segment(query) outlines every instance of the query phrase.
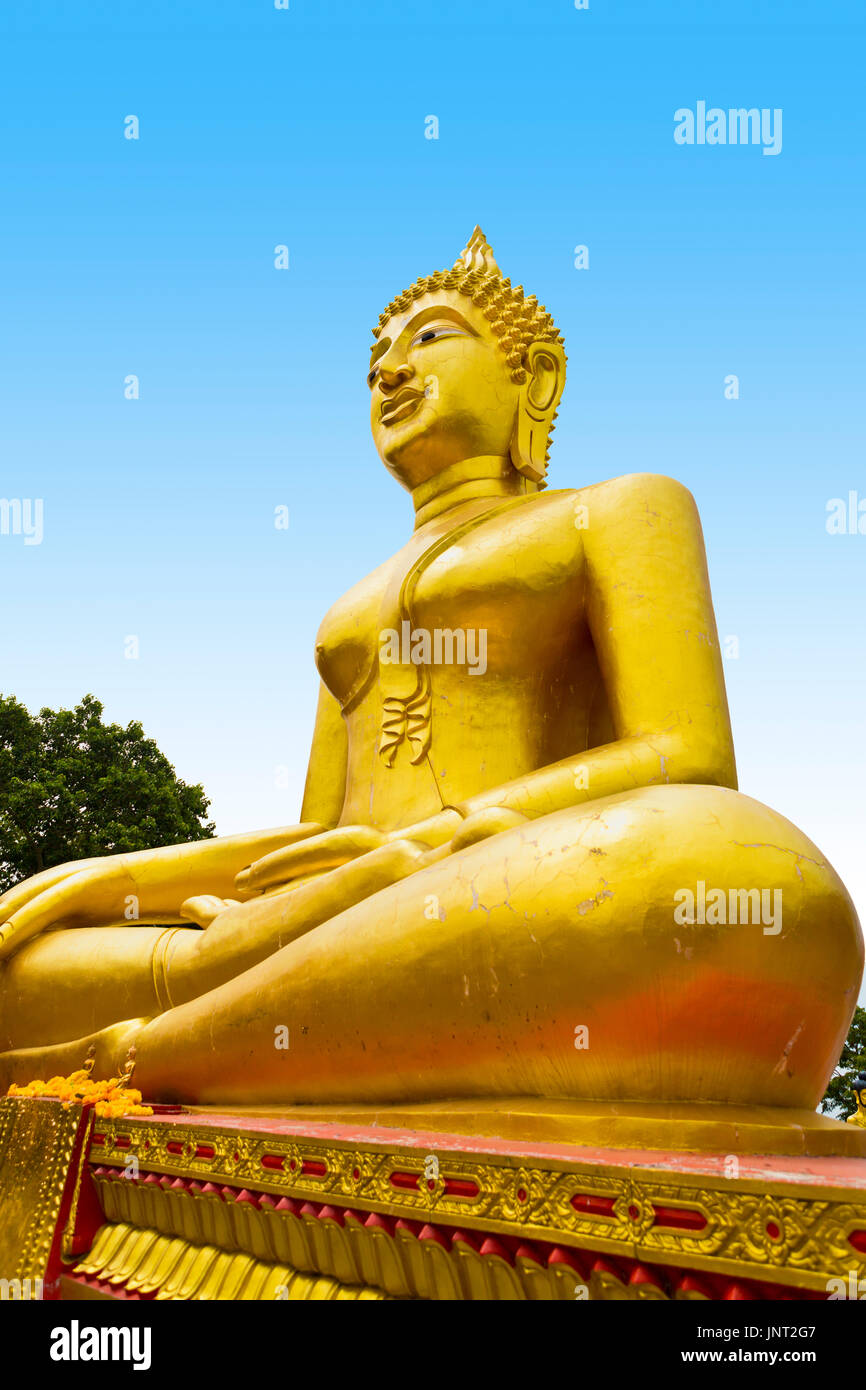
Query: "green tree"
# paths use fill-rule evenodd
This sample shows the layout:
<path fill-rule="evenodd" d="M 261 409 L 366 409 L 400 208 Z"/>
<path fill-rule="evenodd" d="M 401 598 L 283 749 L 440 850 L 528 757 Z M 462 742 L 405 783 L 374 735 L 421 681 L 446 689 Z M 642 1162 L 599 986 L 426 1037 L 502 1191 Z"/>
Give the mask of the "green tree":
<path fill-rule="evenodd" d="M 841 1119 L 853 1113 L 857 1108 L 851 1090 L 851 1079 L 857 1072 L 866 1070 L 866 1009 L 858 1006 L 839 1060 L 820 1106 L 821 1110 Z"/>
<path fill-rule="evenodd" d="M 74 710 L 43 709 L 34 717 L 16 698 L 0 696 L 0 893 L 31 874 L 70 860 L 131 851 L 213 837 L 214 825 L 204 821 L 209 804 L 201 785 L 190 786 L 181 781 L 154 741 L 145 737 L 140 723 L 130 722 L 126 727 L 102 722 L 103 704 L 90 694 Z"/>

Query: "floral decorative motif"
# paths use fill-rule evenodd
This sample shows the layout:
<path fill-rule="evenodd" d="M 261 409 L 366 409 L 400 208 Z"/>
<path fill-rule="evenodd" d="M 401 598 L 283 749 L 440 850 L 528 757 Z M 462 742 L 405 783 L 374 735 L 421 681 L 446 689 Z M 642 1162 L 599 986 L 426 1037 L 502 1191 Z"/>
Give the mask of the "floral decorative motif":
<path fill-rule="evenodd" d="M 672 1264 L 746 1278 L 766 1278 L 771 1269 L 776 1281 L 805 1289 L 824 1290 L 828 1278 L 853 1269 L 866 1278 L 866 1256 L 848 1240 L 854 1229 L 866 1229 L 866 1203 L 840 1199 L 830 1191 L 825 1197 L 791 1195 L 778 1181 L 770 1194 L 740 1180 L 684 1174 L 673 1179 L 654 1170 L 566 1161 L 516 1165 L 505 1156 L 437 1150 L 439 1170 L 432 1189 L 425 1180 L 426 1149 L 391 1148 L 379 1138 L 367 1145 L 273 1134 L 138 1120 L 111 1120 L 94 1137 L 91 1162 L 121 1165 L 134 1153 L 143 1169 L 218 1184 L 229 1181 L 246 1189 L 365 1212 L 375 1212 L 497 1235 L 514 1235 L 619 1257 L 636 1252 L 647 1263 Z M 192 1138 L 202 1141 L 188 1157 L 167 1147 Z M 282 1154 L 282 1167 L 267 1166 L 264 1157 Z"/>

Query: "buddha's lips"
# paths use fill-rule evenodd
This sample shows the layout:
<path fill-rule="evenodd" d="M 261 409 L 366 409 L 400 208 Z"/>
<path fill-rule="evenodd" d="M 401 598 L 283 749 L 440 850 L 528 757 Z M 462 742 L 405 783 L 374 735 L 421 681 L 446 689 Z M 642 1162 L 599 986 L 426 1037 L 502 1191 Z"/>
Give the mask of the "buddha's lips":
<path fill-rule="evenodd" d="M 425 397 L 424 393 L 405 386 L 392 397 L 384 401 L 380 408 L 380 416 L 382 423 L 390 425 L 407 418 L 411 415 Z"/>

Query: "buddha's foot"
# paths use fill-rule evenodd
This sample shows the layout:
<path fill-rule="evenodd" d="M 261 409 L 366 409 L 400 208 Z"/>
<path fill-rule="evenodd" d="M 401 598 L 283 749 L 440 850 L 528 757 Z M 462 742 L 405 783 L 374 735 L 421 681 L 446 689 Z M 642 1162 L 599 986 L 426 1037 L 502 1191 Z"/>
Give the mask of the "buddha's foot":
<path fill-rule="evenodd" d="M 90 1035 L 61 1044 L 8 1051 L 0 1054 L 0 1096 L 4 1095 L 12 1083 L 23 1085 L 33 1080 L 68 1075 L 82 1067 L 92 1048 L 94 1059 L 92 1075 L 95 1080 L 121 1075 L 129 1050 L 148 1019 L 134 1019 L 117 1023 Z"/>

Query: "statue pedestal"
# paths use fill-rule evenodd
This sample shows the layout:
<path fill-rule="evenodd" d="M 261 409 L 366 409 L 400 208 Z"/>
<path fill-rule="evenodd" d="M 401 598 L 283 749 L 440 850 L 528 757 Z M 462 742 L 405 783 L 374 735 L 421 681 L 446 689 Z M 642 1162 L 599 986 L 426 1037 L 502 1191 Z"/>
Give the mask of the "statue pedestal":
<path fill-rule="evenodd" d="M 93 1122 L 75 1216 L 67 1235 L 63 1298 L 300 1300 L 305 1299 L 824 1299 L 866 1275 L 866 1162 L 863 1131 L 814 1116 L 780 1124 L 794 1153 L 746 1154 L 746 1116 L 717 1107 L 689 1120 L 681 1113 L 623 1107 L 504 1103 L 493 1105 L 424 1106 L 400 1111 L 313 1108 L 235 1112 L 208 1110 Z M 753 1140 L 766 1142 L 772 1123 L 752 1111 Z M 679 1131 L 683 1144 L 663 1148 L 646 1141 L 658 1137 Z M 619 1146 L 585 1141 L 606 1129 L 619 1134 Z M 698 1152 L 695 1137 L 740 1140 Z"/>

